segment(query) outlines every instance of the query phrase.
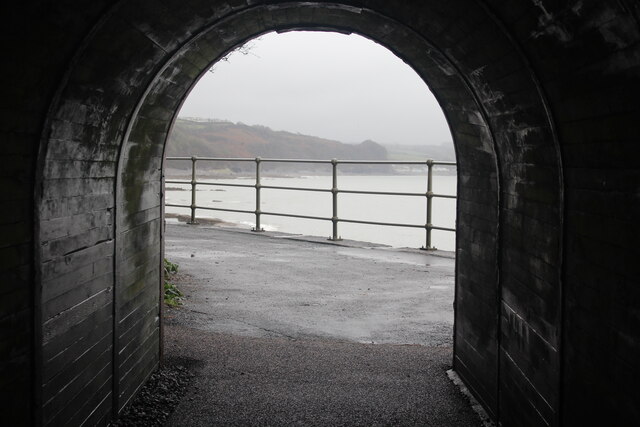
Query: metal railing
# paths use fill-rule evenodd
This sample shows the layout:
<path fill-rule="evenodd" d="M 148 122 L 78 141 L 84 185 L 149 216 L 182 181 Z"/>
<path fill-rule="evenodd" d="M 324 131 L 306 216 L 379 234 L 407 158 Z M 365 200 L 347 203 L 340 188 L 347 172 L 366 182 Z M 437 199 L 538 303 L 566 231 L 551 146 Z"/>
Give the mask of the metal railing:
<path fill-rule="evenodd" d="M 166 157 L 170 161 L 191 161 L 191 180 L 165 180 L 171 184 L 191 184 L 191 205 L 165 204 L 171 207 L 190 208 L 191 214 L 189 224 L 196 224 L 196 209 L 251 214 L 255 215 L 255 227 L 253 231 L 264 231 L 261 226 L 261 216 L 265 215 L 328 221 L 332 221 L 332 235 L 329 240 L 337 241 L 342 239 L 338 233 L 338 226 L 339 222 L 384 226 L 416 228 L 426 229 L 426 244 L 422 249 L 432 250 L 431 230 L 438 230 L 455 232 L 454 228 L 436 226 L 432 224 L 433 198 L 457 199 L 455 195 L 437 194 L 433 193 L 433 166 L 456 166 L 456 162 L 435 161 L 430 159 L 423 161 L 386 161 L 336 160 L 279 159 L 271 158 L 223 158 L 201 157 L 191 157 Z M 427 193 L 353 190 L 339 190 L 338 185 L 338 174 L 337 167 L 342 164 L 381 165 L 422 165 L 427 167 Z M 411 224 L 370 221 L 340 218 L 338 214 L 338 197 L 340 193 L 349 194 L 384 195 L 416 197 L 424 197 L 426 201 L 426 224 Z M 313 188 L 261 185 L 261 163 L 332 164 L 332 188 Z M 261 189 L 321 192 L 332 193 L 332 217 L 324 217 L 277 212 L 261 211 Z M 248 210 L 212 207 L 198 206 L 196 202 L 196 185 L 255 188 L 255 211 Z M 255 162 L 255 184 L 247 184 L 197 181 L 196 166 L 197 161 L 222 162 Z"/>

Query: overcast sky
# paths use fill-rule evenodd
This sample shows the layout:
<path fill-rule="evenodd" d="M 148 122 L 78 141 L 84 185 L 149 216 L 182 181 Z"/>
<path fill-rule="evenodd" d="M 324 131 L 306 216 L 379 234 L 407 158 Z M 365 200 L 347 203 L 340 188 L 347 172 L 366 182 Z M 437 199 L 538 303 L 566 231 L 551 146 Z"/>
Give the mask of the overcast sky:
<path fill-rule="evenodd" d="M 204 75 L 183 105 L 179 116 L 223 119 L 235 122 L 264 125 L 276 130 L 283 130 L 327 138 L 349 143 L 360 142 L 369 139 L 385 144 L 438 144 L 451 141 L 450 133 L 441 109 L 426 85 L 411 68 L 385 48 L 361 36 L 316 32 L 290 32 L 282 34 L 271 33 L 251 41 L 248 55 L 236 52 L 229 56 L 228 61 L 219 61 L 211 71 Z"/>

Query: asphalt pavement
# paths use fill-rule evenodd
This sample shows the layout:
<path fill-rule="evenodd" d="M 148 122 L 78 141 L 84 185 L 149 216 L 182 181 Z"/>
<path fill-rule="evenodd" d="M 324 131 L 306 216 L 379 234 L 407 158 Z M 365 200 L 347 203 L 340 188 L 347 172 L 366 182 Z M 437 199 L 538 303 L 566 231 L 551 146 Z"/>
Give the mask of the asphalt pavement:
<path fill-rule="evenodd" d="M 243 425 L 387 425 L 476 426 L 481 424 L 469 401 L 449 379 L 446 372 L 451 366 L 455 259 L 451 253 L 430 253 L 413 249 L 396 249 L 367 243 L 346 241 L 334 243 L 318 238 L 277 233 L 253 233 L 247 230 L 167 224 L 165 240 L 167 259 L 180 265 L 175 281 L 185 294 L 184 306 L 165 311 L 165 350 L 167 357 L 196 360 L 196 377 L 168 424 L 178 426 Z"/>

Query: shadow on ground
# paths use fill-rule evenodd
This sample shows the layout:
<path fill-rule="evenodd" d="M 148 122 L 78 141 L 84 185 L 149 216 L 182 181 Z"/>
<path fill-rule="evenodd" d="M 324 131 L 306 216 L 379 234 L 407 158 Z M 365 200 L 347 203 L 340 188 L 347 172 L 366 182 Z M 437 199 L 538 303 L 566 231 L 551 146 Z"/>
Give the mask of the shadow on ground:
<path fill-rule="evenodd" d="M 363 344 L 325 340 L 293 340 L 285 338 L 261 338 L 236 336 L 196 330 L 174 325 L 166 328 L 167 354 L 173 357 L 187 357 L 203 361 L 180 404 L 166 425 L 175 426 L 207 426 L 220 425 L 233 426 L 264 425 L 275 426 L 296 425 L 339 426 L 410 425 L 431 426 L 479 426 L 480 422 L 467 400 L 447 377 L 446 370 L 450 368 L 452 353 L 449 347 L 428 347 L 417 345 Z"/>

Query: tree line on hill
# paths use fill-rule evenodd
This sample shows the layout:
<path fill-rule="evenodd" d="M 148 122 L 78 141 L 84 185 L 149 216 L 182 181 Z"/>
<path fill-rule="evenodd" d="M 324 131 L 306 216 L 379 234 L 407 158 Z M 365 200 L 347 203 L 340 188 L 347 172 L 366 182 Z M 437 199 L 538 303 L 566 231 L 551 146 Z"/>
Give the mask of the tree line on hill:
<path fill-rule="evenodd" d="M 392 156 L 382 144 L 367 140 L 355 145 L 322 138 L 283 131 L 276 131 L 264 126 L 213 120 L 177 119 L 167 145 L 167 157 L 186 157 L 247 158 L 327 159 L 336 158 L 342 160 L 385 160 L 419 156 L 424 157 L 422 153 L 417 153 L 415 147 L 403 153 L 400 146 L 394 146 Z M 282 174 L 323 174 L 332 172 L 330 165 L 297 164 L 293 163 L 264 163 L 261 167 L 265 173 Z M 235 175 L 250 173 L 256 169 L 252 163 L 230 162 L 199 162 L 198 171 Z M 394 173 L 394 169 L 388 165 L 340 165 L 340 173 L 385 174 Z M 168 161 L 166 165 L 168 169 L 181 170 L 191 169 L 191 161 Z"/>

